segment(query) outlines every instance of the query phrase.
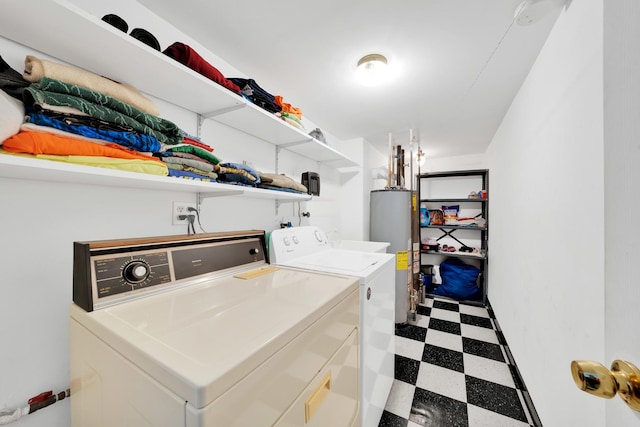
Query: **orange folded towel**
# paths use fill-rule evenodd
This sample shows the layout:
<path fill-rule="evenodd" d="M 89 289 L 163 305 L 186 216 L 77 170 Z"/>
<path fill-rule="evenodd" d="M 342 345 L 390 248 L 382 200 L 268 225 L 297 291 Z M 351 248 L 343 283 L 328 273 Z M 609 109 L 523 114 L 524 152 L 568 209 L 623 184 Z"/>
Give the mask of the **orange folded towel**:
<path fill-rule="evenodd" d="M 145 160 L 160 161 L 159 159 L 141 153 L 115 144 L 109 144 L 103 145 L 42 132 L 28 131 L 21 131 L 4 141 L 2 147 L 8 151 L 18 153 L 62 155 L 72 155 L 101 156 L 128 159 L 138 159 Z"/>

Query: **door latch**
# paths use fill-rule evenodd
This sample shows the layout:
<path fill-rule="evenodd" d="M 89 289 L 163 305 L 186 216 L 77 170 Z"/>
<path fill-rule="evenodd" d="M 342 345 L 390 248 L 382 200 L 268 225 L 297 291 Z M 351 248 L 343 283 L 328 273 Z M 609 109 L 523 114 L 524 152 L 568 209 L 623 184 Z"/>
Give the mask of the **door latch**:
<path fill-rule="evenodd" d="M 634 411 L 640 411 L 640 370 L 634 365 L 629 362 L 622 360 L 613 360 L 610 370 L 598 362 L 582 360 L 574 360 L 571 364 L 571 370 L 574 381 L 579 389 L 593 395 L 608 399 L 613 398 L 617 393 Z"/>

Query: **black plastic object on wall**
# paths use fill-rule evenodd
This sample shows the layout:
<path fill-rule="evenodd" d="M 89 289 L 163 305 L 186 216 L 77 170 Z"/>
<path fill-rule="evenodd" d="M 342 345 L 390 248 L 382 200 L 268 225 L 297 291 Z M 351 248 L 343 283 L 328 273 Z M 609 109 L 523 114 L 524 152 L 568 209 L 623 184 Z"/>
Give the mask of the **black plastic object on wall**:
<path fill-rule="evenodd" d="M 302 175 L 301 183 L 308 188 L 308 194 L 319 196 L 320 194 L 320 178 L 318 173 L 314 172 L 304 172 Z"/>

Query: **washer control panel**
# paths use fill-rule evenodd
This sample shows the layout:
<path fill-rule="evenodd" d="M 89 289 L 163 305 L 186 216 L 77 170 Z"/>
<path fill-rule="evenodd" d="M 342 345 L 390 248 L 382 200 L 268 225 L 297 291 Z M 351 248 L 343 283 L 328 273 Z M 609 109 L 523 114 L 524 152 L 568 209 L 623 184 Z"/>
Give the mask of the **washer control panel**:
<path fill-rule="evenodd" d="M 74 242 L 74 269 L 73 298 L 75 303 L 88 311 L 115 304 L 124 300 L 145 295 L 149 292 L 186 284 L 192 279 L 224 271 L 267 262 L 264 231 L 254 232 L 222 233 L 182 236 L 168 236 L 164 238 L 133 239 L 124 241 Z"/>
<path fill-rule="evenodd" d="M 285 262 L 295 258 L 313 253 L 330 248 L 328 237 L 322 230 L 314 226 L 301 226 L 299 227 L 283 228 L 272 231 L 270 237 L 270 254 L 271 262 Z"/>

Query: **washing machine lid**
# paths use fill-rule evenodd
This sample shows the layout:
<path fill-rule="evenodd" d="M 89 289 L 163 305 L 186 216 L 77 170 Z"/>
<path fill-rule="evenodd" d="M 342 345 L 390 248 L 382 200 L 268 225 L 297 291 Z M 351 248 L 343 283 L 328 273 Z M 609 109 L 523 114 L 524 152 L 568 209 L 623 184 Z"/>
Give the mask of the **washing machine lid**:
<path fill-rule="evenodd" d="M 365 252 L 337 249 L 328 249 L 311 254 L 283 261 L 280 265 L 302 268 L 314 271 L 325 272 L 350 275 L 359 278 L 362 283 L 369 281 L 381 268 L 393 268 L 388 266 L 392 264 L 395 257 L 393 254 Z"/>
<path fill-rule="evenodd" d="M 261 267 L 274 271 L 247 278 L 229 276 L 127 302 L 88 313 L 74 304 L 70 316 L 91 331 L 113 349 L 196 408 L 204 407 L 261 364 L 347 296 L 358 289 L 358 281 L 353 277 L 314 273 L 284 268 Z"/>

